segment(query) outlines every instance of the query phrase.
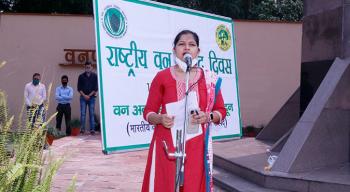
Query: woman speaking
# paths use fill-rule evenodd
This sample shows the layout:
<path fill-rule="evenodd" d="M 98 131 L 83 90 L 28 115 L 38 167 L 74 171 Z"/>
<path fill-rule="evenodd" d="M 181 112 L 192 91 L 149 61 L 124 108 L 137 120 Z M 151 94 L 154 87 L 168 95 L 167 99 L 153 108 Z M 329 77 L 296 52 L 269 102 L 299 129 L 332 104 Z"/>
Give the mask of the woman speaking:
<path fill-rule="evenodd" d="M 168 157 L 163 148 L 163 140 L 169 145 L 169 151 L 175 151 L 174 144 L 177 142 L 172 139 L 171 129 L 174 125 L 174 121 L 176 117 L 167 113 L 167 104 L 175 103 L 184 99 L 186 94 L 186 73 L 187 67 L 184 56 L 190 54 L 193 59 L 189 74 L 189 91 L 195 95 L 198 108 L 189 118 L 189 126 L 197 125 L 200 130 L 198 135 L 186 141 L 186 154 L 184 170 L 184 180 L 182 190 L 186 192 L 201 192 L 213 190 L 212 177 L 212 159 L 211 136 L 209 132 L 209 127 L 211 123 L 219 124 L 226 115 L 226 111 L 223 100 L 218 81 L 219 78 L 213 73 L 197 66 L 197 58 L 200 52 L 199 45 L 199 38 L 197 34 L 189 30 L 183 30 L 175 37 L 173 50 L 175 65 L 158 72 L 152 81 L 146 105 L 143 113 L 145 120 L 151 124 L 156 125 L 150 146 L 146 168 L 142 188 L 142 192 L 169 192 L 174 191 L 175 187 L 176 161 Z"/>

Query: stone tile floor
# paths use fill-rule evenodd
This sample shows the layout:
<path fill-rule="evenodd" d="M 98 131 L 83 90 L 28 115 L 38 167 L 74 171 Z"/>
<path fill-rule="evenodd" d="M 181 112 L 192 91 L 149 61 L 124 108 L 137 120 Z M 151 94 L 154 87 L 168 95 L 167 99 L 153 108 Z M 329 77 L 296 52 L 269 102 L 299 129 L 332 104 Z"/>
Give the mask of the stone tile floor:
<path fill-rule="evenodd" d="M 101 139 L 99 133 L 95 135 L 87 135 L 75 137 L 66 137 L 61 139 L 55 140 L 53 144 L 49 149 L 44 152 L 48 153 L 50 152 L 55 157 L 64 157 L 65 161 L 61 166 L 53 180 L 53 183 L 51 189 L 52 192 L 62 192 L 67 190 L 71 183 L 74 175 L 76 175 L 76 192 L 116 192 L 136 192 L 141 190 L 141 188 L 148 150 L 120 153 L 116 153 L 108 155 L 104 155 L 102 152 Z M 224 192 L 224 190 L 215 187 L 215 192 Z"/>

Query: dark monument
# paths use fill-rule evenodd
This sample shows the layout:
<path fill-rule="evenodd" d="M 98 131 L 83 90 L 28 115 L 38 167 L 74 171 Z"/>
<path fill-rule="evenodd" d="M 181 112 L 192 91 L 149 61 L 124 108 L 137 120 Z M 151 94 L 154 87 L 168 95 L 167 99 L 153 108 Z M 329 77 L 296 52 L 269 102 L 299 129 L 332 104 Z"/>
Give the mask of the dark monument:
<path fill-rule="evenodd" d="M 231 191 L 235 190 L 240 191 L 313 191 L 317 192 L 330 191 L 350 191 L 350 66 L 350 0 L 304 0 L 303 36 L 302 41 L 301 82 L 300 87 L 272 120 L 257 137 L 258 142 L 270 142 L 265 145 L 273 152 L 248 155 L 244 157 L 234 158 L 225 158 L 225 154 L 216 154 L 214 163 L 219 173 L 215 176 L 216 183 Z M 267 158 L 271 154 L 278 157 L 268 171 L 264 170 Z M 239 184 L 235 178 L 236 186 L 228 184 L 235 174 L 244 180 Z"/>

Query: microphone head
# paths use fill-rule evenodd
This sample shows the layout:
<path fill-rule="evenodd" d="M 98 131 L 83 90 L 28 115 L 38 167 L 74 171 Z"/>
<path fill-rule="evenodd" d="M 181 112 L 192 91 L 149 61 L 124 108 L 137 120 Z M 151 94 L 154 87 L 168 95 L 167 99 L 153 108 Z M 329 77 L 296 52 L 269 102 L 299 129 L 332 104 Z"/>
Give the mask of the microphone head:
<path fill-rule="evenodd" d="M 185 63 L 190 67 L 192 66 L 192 57 L 190 53 L 185 53 L 184 58 Z"/>

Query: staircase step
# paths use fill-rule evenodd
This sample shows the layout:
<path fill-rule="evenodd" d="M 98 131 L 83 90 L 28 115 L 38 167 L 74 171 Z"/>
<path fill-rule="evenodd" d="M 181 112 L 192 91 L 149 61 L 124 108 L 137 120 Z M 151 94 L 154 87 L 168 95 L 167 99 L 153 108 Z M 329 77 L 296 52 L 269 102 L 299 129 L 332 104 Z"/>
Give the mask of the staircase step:
<path fill-rule="evenodd" d="M 216 185 L 214 185 L 214 192 L 229 192 L 229 191 L 222 188 Z"/>
<path fill-rule="evenodd" d="M 223 169 L 218 167 L 214 167 L 213 174 L 213 176 L 214 184 L 219 187 L 225 190 L 232 192 L 287 192 L 285 191 L 272 189 L 268 189 L 253 183 L 233 174 Z"/>
<path fill-rule="evenodd" d="M 264 162 L 266 161 L 266 157 L 259 155 L 252 155 L 249 158 L 245 157 L 243 159 L 239 158 L 231 159 L 226 159 L 217 155 L 214 154 L 214 167 L 219 167 L 235 175 L 238 175 L 242 178 L 250 182 L 254 183 L 258 185 L 263 186 L 265 185 L 265 175 L 260 173 L 260 169 L 262 170 L 265 164 L 261 163 L 258 164 L 254 161 L 260 162 Z"/>
<path fill-rule="evenodd" d="M 264 168 L 267 164 L 268 154 L 266 151 L 270 145 L 262 143 L 260 141 L 249 139 L 242 139 L 233 141 L 217 143 L 215 145 L 215 152 L 213 160 L 214 168 L 214 185 L 228 191 L 251 191 L 255 192 L 266 191 L 282 191 L 315 192 L 350 192 L 350 163 L 346 162 L 310 170 L 306 172 L 297 172 L 287 173 L 274 171 L 273 169 L 269 171 L 265 171 Z"/>

